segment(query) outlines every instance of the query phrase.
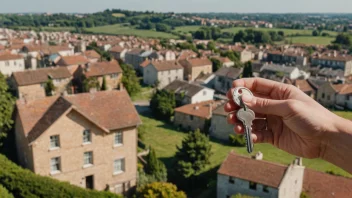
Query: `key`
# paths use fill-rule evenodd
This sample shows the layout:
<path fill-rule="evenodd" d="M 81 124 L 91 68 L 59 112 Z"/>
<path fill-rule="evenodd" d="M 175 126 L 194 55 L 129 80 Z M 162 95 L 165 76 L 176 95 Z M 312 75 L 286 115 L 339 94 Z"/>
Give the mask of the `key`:
<path fill-rule="evenodd" d="M 252 123 L 255 118 L 255 113 L 251 110 L 246 107 L 246 105 L 245 104 L 243 109 L 242 107 L 237 113 L 237 118 L 243 123 L 244 127 L 246 144 L 248 153 L 252 153 L 253 151 L 253 141 L 251 136 L 252 124 Z"/>
<path fill-rule="evenodd" d="M 241 96 L 244 94 L 248 94 L 253 96 L 252 92 L 248 89 L 244 87 L 238 87 L 234 89 L 233 94 L 233 99 L 234 101 L 237 105 L 242 107 L 243 109 L 244 107 L 241 100 Z"/>

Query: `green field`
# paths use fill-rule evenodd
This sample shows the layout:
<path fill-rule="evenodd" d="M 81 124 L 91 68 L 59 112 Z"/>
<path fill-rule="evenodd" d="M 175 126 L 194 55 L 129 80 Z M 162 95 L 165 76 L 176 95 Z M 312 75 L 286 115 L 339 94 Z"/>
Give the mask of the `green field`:
<path fill-rule="evenodd" d="M 292 41 L 292 43 L 297 43 L 310 44 L 325 45 L 332 44 L 330 43 L 336 39 L 332 37 L 324 37 L 320 36 L 316 37 L 310 36 L 298 36 L 296 37 L 290 37 L 286 38 L 287 43 L 288 42 Z"/>
<path fill-rule="evenodd" d="M 130 98 L 134 101 L 138 101 L 149 100 L 152 98 L 153 92 L 153 88 L 149 87 L 142 87 L 141 91 L 139 92 L 135 95 Z"/>
<path fill-rule="evenodd" d="M 297 34 L 306 35 L 312 35 L 312 30 L 301 30 L 293 29 L 275 28 L 256 28 L 238 27 L 232 27 L 234 28 L 230 28 L 222 29 L 223 32 L 227 32 L 236 33 L 241 30 L 250 29 L 258 30 L 263 31 L 282 31 L 286 34 L 284 35 L 293 35 Z M 337 32 L 329 31 L 322 31 L 328 33 L 332 36 L 336 36 L 337 34 Z"/>
<path fill-rule="evenodd" d="M 152 145 L 156 151 L 159 158 L 166 164 L 168 168 L 173 168 L 173 163 L 174 157 L 176 150 L 176 145 L 180 145 L 182 141 L 186 134 L 182 132 L 175 130 L 174 126 L 164 122 L 156 120 L 152 118 L 141 116 L 142 122 L 146 132 L 144 142 L 148 145 Z M 264 160 L 285 164 L 289 164 L 294 160 L 295 156 L 289 154 L 276 148 L 271 145 L 267 144 L 256 144 L 254 148 L 254 153 L 260 151 L 264 154 Z M 231 150 L 233 150 L 237 153 L 242 155 L 249 156 L 246 150 L 243 146 L 242 148 L 230 146 L 220 143 L 212 141 L 212 152 L 214 153 L 211 159 L 212 164 L 210 168 L 216 167 L 220 165 Z M 331 164 L 320 159 L 304 159 L 303 163 L 306 167 L 321 171 L 333 170 L 337 173 L 347 176 L 351 177 L 352 176 L 343 170 Z M 348 116 L 352 116 L 351 112 Z"/>
<path fill-rule="evenodd" d="M 20 26 L 15 27 L 18 28 L 20 30 L 34 30 L 39 31 L 40 28 L 41 28 L 41 30 L 44 31 L 71 31 L 75 29 L 74 27 L 42 27 L 38 28 L 39 27 L 34 27 Z"/>
<path fill-rule="evenodd" d="M 124 35 L 132 35 L 145 38 L 167 38 L 165 39 L 177 38 L 177 36 L 167 33 L 162 32 L 158 32 L 151 30 L 144 30 L 134 29 L 133 27 L 129 26 L 121 26 L 120 24 L 116 24 L 114 25 L 103 26 L 90 28 L 85 29 L 89 32 L 99 34 L 105 34 Z"/>
<path fill-rule="evenodd" d="M 203 26 L 179 26 L 181 27 L 176 27 L 174 31 L 177 32 L 188 33 L 194 31 L 192 32 L 196 31 L 202 27 Z"/>
<path fill-rule="evenodd" d="M 125 14 L 121 13 L 114 13 L 111 15 L 118 18 L 125 17 Z"/>

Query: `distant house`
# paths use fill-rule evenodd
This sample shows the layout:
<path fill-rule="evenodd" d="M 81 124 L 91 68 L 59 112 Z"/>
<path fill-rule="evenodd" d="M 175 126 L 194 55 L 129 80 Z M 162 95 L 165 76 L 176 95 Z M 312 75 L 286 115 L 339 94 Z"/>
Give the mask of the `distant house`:
<path fill-rule="evenodd" d="M 232 86 L 232 82 L 237 79 L 239 78 L 243 71 L 243 68 L 226 67 L 222 67 L 224 68 L 221 68 L 215 73 L 214 88 L 216 91 L 221 93 L 226 94 Z"/>
<path fill-rule="evenodd" d="M 207 58 L 194 58 L 192 59 L 185 59 L 179 60 L 180 66 L 181 64 L 184 68 L 184 78 L 189 81 L 193 81 L 199 76 L 202 74 L 208 74 L 212 73 L 212 62 Z"/>
<path fill-rule="evenodd" d="M 193 130 L 199 129 L 204 132 L 209 130 L 210 126 L 210 118 L 211 120 L 213 110 L 221 103 L 213 100 L 209 100 L 211 101 L 206 101 L 198 103 L 185 105 L 177 108 L 175 109 L 174 124 L 179 127 L 190 131 L 195 131 Z"/>
<path fill-rule="evenodd" d="M 0 52 L 0 71 L 3 75 L 7 76 L 11 76 L 13 72 L 24 71 L 25 69 L 25 65 L 24 58 L 20 55 L 18 55 L 6 53 L 1 54 Z"/>
<path fill-rule="evenodd" d="M 302 165 L 302 159 L 296 159 L 293 163 L 288 166 L 273 163 L 261 160 L 263 156 L 260 152 L 256 157 L 258 159 L 253 159 L 235 154 L 234 152 L 230 152 L 218 171 L 217 180 L 217 198 L 226 198 L 238 194 L 247 195 L 255 197 L 269 197 L 282 198 L 286 197 L 299 198 L 302 191 L 304 172 L 304 168 Z"/>
<path fill-rule="evenodd" d="M 107 190 L 127 196 L 131 196 L 130 192 L 136 187 L 137 177 L 137 126 L 141 124 L 139 116 L 126 91 L 104 91 L 102 92 L 88 93 L 65 96 L 55 96 L 33 101 L 18 100 L 15 130 L 16 144 L 20 165 L 40 175 L 54 178 L 80 187 L 102 191 Z"/>
<path fill-rule="evenodd" d="M 125 56 L 128 50 L 129 49 L 124 48 L 119 45 L 117 45 L 109 49 L 109 53 L 117 60 L 122 59 L 120 60 L 125 60 Z"/>
<path fill-rule="evenodd" d="M 177 59 L 180 60 L 186 59 L 195 58 L 199 55 L 198 54 L 191 50 L 182 50 L 179 55 Z"/>
<path fill-rule="evenodd" d="M 93 63 L 98 62 L 101 58 L 101 56 L 94 50 L 88 50 L 84 52 L 83 51 L 84 56 L 89 60 L 89 62 Z"/>
<path fill-rule="evenodd" d="M 316 100 L 321 104 L 326 107 L 334 107 L 336 103 L 336 97 L 337 93 L 341 91 L 344 86 L 345 85 L 341 84 L 334 85 L 329 82 L 326 82 L 326 83 L 320 86 L 317 91 L 317 96 Z"/>
<path fill-rule="evenodd" d="M 352 84 L 344 84 L 340 91 L 337 93 L 336 98 L 336 103 L 337 107 L 339 107 L 346 110 L 352 110 Z"/>
<path fill-rule="evenodd" d="M 62 66 L 66 66 L 69 70 L 71 74 L 74 74 L 79 66 L 84 65 L 88 63 L 89 63 L 89 61 L 85 56 L 79 55 L 76 55 L 72 56 L 64 56 L 58 61 L 57 65 Z"/>
<path fill-rule="evenodd" d="M 177 80 L 175 80 L 164 88 L 166 90 L 175 93 L 177 104 L 183 105 L 187 104 L 191 104 L 212 100 L 214 95 L 214 90 L 198 85 L 194 84 L 191 84 L 185 81 Z"/>
<path fill-rule="evenodd" d="M 176 53 L 170 50 L 163 50 L 156 52 L 158 55 L 158 59 L 161 60 L 171 61 L 172 60 L 176 60 Z"/>
<path fill-rule="evenodd" d="M 325 67 L 320 69 L 316 75 L 320 77 L 322 77 L 329 81 L 339 83 L 343 83 L 345 81 L 344 70 L 340 69 L 334 69 Z"/>
<path fill-rule="evenodd" d="M 279 51 L 268 51 L 267 54 L 267 61 L 270 62 L 277 64 L 296 65 L 306 66 L 307 64 L 308 59 L 304 52 L 300 52 L 296 50 L 297 51 L 283 51 L 285 52 Z"/>
<path fill-rule="evenodd" d="M 308 80 L 297 80 L 292 84 L 295 86 L 312 98 L 315 99 L 316 95 L 316 92 L 317 90 L 311 82 L 307 79 Z"/>
<path fill-rule="evenodd" d="M 229 59 L 230 58 L 224 57 L 211 57 L 218 60 L 219 60 L 222 65 L 222 67 L 230 67 L 234 66 L 234 62 Z"/>
<path fill-rule="evenodd" d="M 311 58 L 311 62 L 312 66 L 318 66 L 327 67 L 335 69 L 341 69 L 345 71 L 344 77 L 345 76 L 349 76 L 347 75 L 352 74 L 352 56 L 350 55 L 339 55 L 335 50 L 332 54 L 331 52 L 324 54 L 317 54 L 312 56 Z"/>
<path fill-rule="evenodd" d="M 294 80 L 298 78 L 302 75 L 297 67 L 281 65 L 269 64 L 265 64 L 261 69 L 260 74 L 259 76 L 263 78 L 269 79 L 277 81 L 280 81 L 284 78 L 282 77 L 286 77 L 291 80 Z"/>
<path fill-rule="evenodd" d="M 142 62 L 148 59 L 149 60 L 156 60 L 158 59 L 158 55 L 155 51 L 147 50 L 147 51 L 140 49 L 133 49 L 130 51 L 126 52 L 125 58 L 125 62 L 128 64 L 132 65 L 136 70 L 141 72 L 142 68 L 139 67 Z"/>
<path fill-rule="evenodd" d="M 70 92 L 72 91 L 71 86 L 71 81 L 72 77 L 69 71 L 66 67 L 54 67 L 52 68 L 42 68 L 35 70 L 29 70 L 18 72 L 13 73 L 12 78 L 12 86 L 16 91 L 18 99 L 33 100 L 47 97 L 46 96 L 45 87 L 46 82 L 50 79 L 53 81 L 55 88 L 53 95 L 59 95 L 65 93 L 66 91 Z"/>
<path fill-rule="evenodd" d="M 174 61 L 151 61 L 143 70 L 143 82 L 148 85 L 154 85 L 158 84 L 158 88 L 163 88 L 175 80 L 183 80 L 184 73 L 184 69 L 181 65 Z"/>
<path fill-rule="evenodd" d="M 233 51 L 237 52 L 240 56 L 240 61 L 243 63 L 247 62 L 253 59 L 251 58 L 254 57 L 253 53 L 245 48 L 243 48 L 240 46 L 235 46 L 231 48 Z"/>
<path fill-rule="evenodd" d="M 122 80 L 122 73 L 123 73 L 121 68 L 117 61 L 114 60 L 109 62 L 107 61 L 103 62 L 91 63 L 84 66 L 80 66 L 76 73 L 75 72 L 75 76 L 76 80 L 78 78 L 79 83 L 82 87 L 84 79 L 91 78 L 95 78 L 99 81 L 99 86 L 102 87 L 103 79 L 105 78 L 106 83 L 107 87 L 107 90 L 112 90 L 118 88 Z"/>
<path fill-rule="evenodd" d="M 228 123 L 227 119 L 228 115 L 228 112 L 225 112 L 224 107 L 225 104 L 223 104 L 219 106 L 213 111 L 211 121 L 211 125 L 209 133 L 210 136 L 223 141 L 228 141 L 229 139 L 230 134 L 234 134 L 234 125 Z"/>

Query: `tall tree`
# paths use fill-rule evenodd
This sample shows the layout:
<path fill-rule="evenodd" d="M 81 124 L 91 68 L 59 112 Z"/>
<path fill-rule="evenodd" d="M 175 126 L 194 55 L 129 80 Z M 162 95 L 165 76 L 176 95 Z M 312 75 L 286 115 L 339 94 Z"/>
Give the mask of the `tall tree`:
<path fill-rule="evenodd" d="M 252 65 L 251 61 L 249 61 L 244 64 L 244 65 L 242 77 L 244 78 L 253 77 Z"/>
<path fill-rule="evenodd" d="M 103 77 L 101 89 L 103 91 L 107 90 L 107 87 L 106 78 L 104 75 Z"/>
<path fill-rule="evenodd" d="M 139 92 L 140 92 L 141 88 L 140 83 L 139 85 L 139 80 L 134 69 L 133 70 L 132 66 L 122 63 L 120 64 L 123 71 L 122 83 L 129 94 L 131 96 L 133 96 Z"/>
<path fill-rule="evenodd" d="M 9 88 L 4 75 L 0 72 L 0 122 L 0 146 L 2 146 L 2 142 L 5 137 L 7 136 L 7 132 L 11 129 L 14 122 L 12 119 L 12 114 L 14 109 L 15 99 L 9 92 Z"/>
<path fill-rule="evenodd" d="M 337 34 L 335 41 L 333 41 L 333 43 L 338 44 L 340 44 L 346 46 L 351 46 L 352 42 L 350 36 L 347 34 L 339 34 L 338 36 Z"/>
<path fill-rule="evenodd" d="M 221 61 L 215 58 L 211 58 L 210 61 L 211 59 L 213 72 L 215 72 L 222 67 L 222 63 L 220 62 Z"/>
<path fill-rule="evenodd" d="M 175 94 L 164 90 L 157 90 L 155 94 L 153 96 L 150 103 L 150 106 L 155 117 L 159 118 L 157 119 L 170 120 L 171 116 L 173 116 L 174 112 L 174 108 L 176 107 L 176 103 Z"/>
<path fill-rule="evenodd" d="M 52 79 L 48 79 L 46 83 L 45 84 L 45 90 L 46 96 L 52 96 L 53 94 L 54 89 L 55 91 L 55 85 L 54 87 L 53 81 Z"/>
<path fill-rule="evenodd" d="M 146 158 L 147 165 L 145 166 L 145 170 L 146 174 L 152 175 L 156 180 L 157 181 L 162 182 L 166 182 L 167 180 L 167 171 L 165 166 L 162 161 L 160 161 L 157 157 L 154 149 L 150 147 L 149 152 L 149 153 Z"/>
<path fill-rule="evenodd" d="M 211 149 L 211 145 L 207 136 L 201 133 L 199 129 L 194 132 L 191 132 L 183 139 L 181 147 L 177 145 L 177 150 L 176 157 L 177 161 L 176 168 L 177 172 L 185 178 L 188 178 L 199 175 L 210 163 L 210 158 L 212 154 Z"/>

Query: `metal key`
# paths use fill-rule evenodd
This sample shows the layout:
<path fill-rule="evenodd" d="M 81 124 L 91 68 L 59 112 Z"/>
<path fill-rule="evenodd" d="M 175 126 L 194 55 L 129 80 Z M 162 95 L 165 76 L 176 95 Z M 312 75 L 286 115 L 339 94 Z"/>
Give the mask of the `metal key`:
<path fill-rule="evenodd" d="M 248 153 L 252 153 L 253 149 L 253 141 L 251 136 L 252 124 L 252 123 L 255 118 L 255 113 L 251 110 L 246 107 L 245 108 L 241 108 L 237 113 L 237 118 L 243 123 L 244 127 L 246 144 Z"/>
<path fill-rule="evenodd" d="M 244 87 L 238 87 L 234 89 L 232 95 L 233 93 L 233 99 L 235 103 L 243 108 L 244 108 L 243 104 L 241 98 L 242 100 L 242 95 L 244 94 L 248 94 L 253 96 L 252 92 L 248 89 Z"/>

